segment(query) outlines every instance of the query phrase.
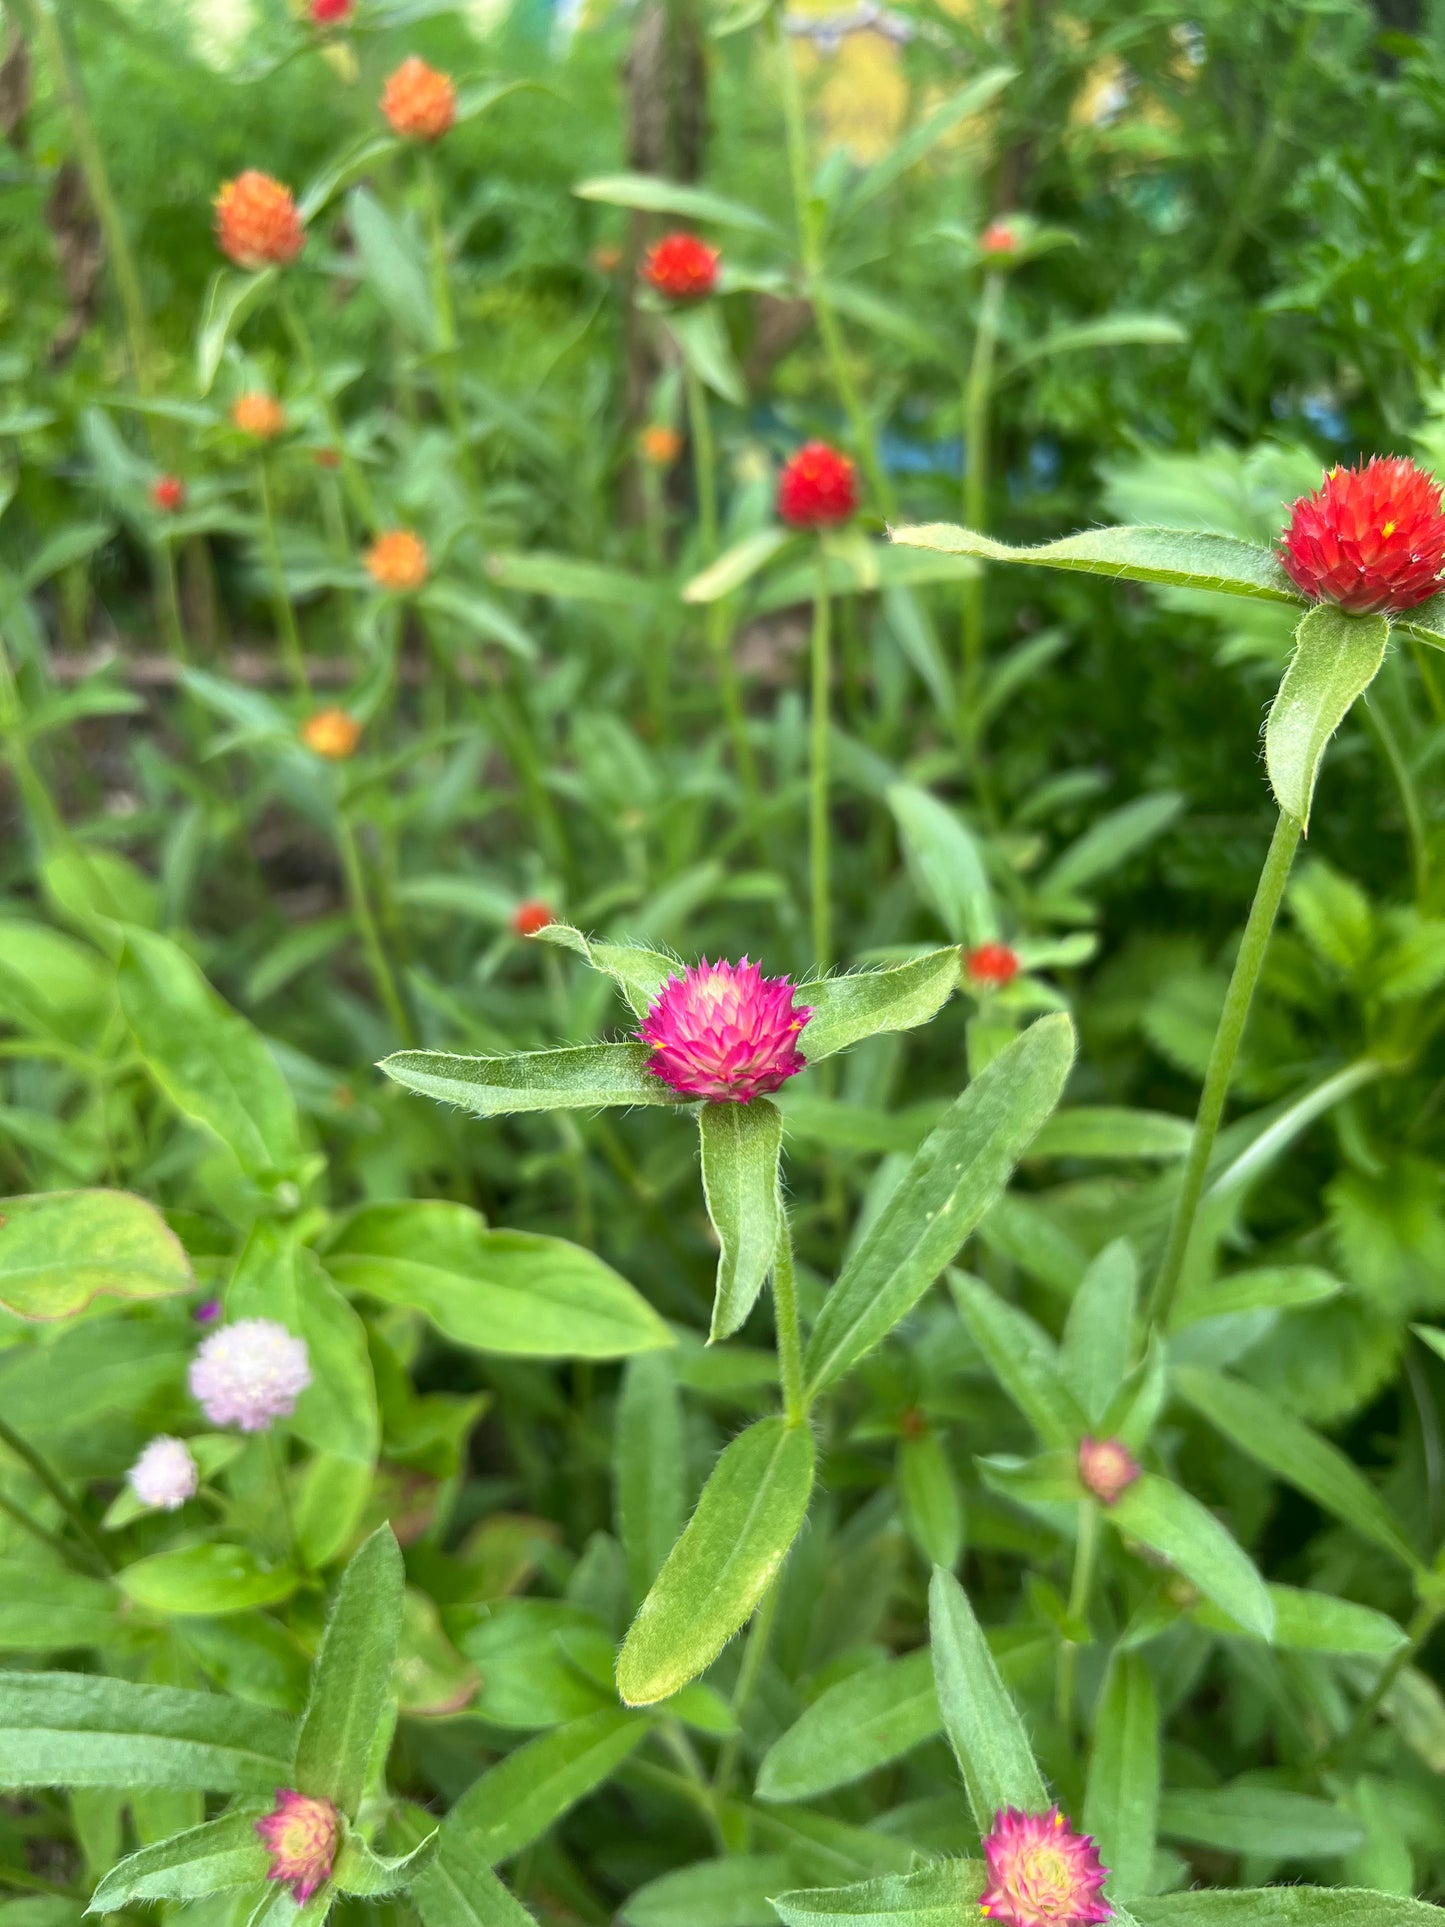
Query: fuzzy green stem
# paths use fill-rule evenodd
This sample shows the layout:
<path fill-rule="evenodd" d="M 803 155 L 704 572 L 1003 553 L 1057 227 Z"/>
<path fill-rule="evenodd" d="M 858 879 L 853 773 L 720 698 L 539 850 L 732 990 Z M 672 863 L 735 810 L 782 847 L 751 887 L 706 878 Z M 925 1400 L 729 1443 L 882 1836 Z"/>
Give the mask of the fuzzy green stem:
<path fill-rule="evenodd" d="M 438 327 L 437 388 L 452 433 L 463 478 L 472 494 L 478 493 L 469 437 L 466 430 L 457 378 L 458 336 L 441 197 L 434 158 L 430 152 L 422 152 L 421 173 L 428 228 L 430 285 Z"/>
<path fill-rule="evenodd" d="M 831 665 L 831 608 L 826 555 L 820 542 L 818 549 L 811 652 L 810 786 L 810 856 L 814 966 L 816 973 L 825 973 L 832 962 L 829 827 L 829 744 Z"/>
<path fill-rule="evenodd" d="M 286 581 L 275 516 L 273 496 L 266 459 L 263 454 L 256 460 L 256 481 L 261 514 L 263 545 L 271 588 L 273 605 L 286 665 L 299 697 L 309 705 L 311 693 L 305 665 L 303 645 Z"/>
<path fill-rule="evenodd" d="M 966 526 L 983 533 L 987 524 L 990 418 L 994 365 L 1007 278 L 999 272 L 989 272 L 984 279 L 972 354 L 963 394 L 964 475 L 963 482 L 963 518 Z M 959 689 L 960 711 L 958 725 L 960 740 L 972 744 L 978 735 L 975 720 L 979 676 L 983 658 L 985 618 L 985 584 L 981 569 L 964 586 L 962 637 L 963 669 Z"/>
<path fill-rule="evenodd" d="M 1067 1612 L 1070 1623 L 1082 1623 L 1086 1621 L 1093 1584 L 1099 1537 L 1099 1510 L 1091 1499 L 1080 1502 L 1074 1564 Z M 1060 1723 L 1067 1729 L 1072 1719 L 1078 1645 L 1071 1639 L 1063 1641 L 1059 1654 L 1056 1684 L 1056 1711 Z"/>
<path fill-rule="evenodd" d="M 795 1267 L 791 1228 L 785 1204 L 780 1201 L 780 1228 L 778 1245 L 774 1260 L 772 1281 L 780 1382 L 786 1421 L 791 1427 L 806 1423 L 807 1407 L 803 1376 L 801 1330 L 795 1278 Z"/>
<path fill-rule="evenodd" d="M 338 806 L 335 819 L 335 837 L 350 900 L 377 993 L 400 1040 L 408 1047 L 416 1042 L 412 1024 L 381 942 L 368 893 L 360 851 L 345 808 Z"/>
<path fill-rule="evenodd" d="M 739 677 L 732 650 L 727 598 L 718 598 L 704 606 L 707 645 L 715 663 L 736 770 L 743 787 L 749 820 L 756 825 L 761 809 L 761 789 L 749 736 Z M 718 558 L 719 534 L 715 458 L 710 411 L 704 384 L 690 366 L 686 370 L 685 383 L 698 513 L 701 559 L 705 568 Z"/>
<path fill-rule="evenodd" d="M 0 1442 L 29 1469 L 61 1509 L 88 1553 L 106 1574 L 114 1569 L 115 1563 L 95 1535 L 78 1503 L 44 1458 L 2 1418 L 0 1418 Z"/>
<path fill-rule="evenodd" d="M 1269 940 L 1302 832 L 1301 823 L 1281 809 L 1261 873 L 1215 1035 L 1167 1244 L 1150 1300 L 1149 1317 L 1155 1327 L 1166 1328 L 1180 1282 L 1212 1152 L 1228 1094 L 1235 1063 Z"/>

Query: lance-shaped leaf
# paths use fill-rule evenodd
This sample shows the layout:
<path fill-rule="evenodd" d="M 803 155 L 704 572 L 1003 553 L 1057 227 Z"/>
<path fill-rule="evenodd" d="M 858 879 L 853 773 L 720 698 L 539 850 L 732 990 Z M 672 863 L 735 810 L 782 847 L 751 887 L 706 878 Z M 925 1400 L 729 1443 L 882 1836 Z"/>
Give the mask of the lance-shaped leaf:
<path fill-rule="evenodd" d="M 947 948 L 887 969 L 851 972 L 837 977 L 811 981 L 799 986 L 795 1002 L 814 1011 L 799 1043 L 808 1062 L 816 1062 L 874 1034 L 912 1029 L 930 1020 L 957 986 L 960 959 L 957 949 Z"/>
<path fill-rule="evenodd" d="M 737 590 L 769 564 L 792 539 L 786 529 L 767 528 L 744 538 L 728 549 L 708 567 L 689 580 L 682 590 L 683 601 L 692 604 L 704 604 L 719 600 Z"/>
<path fill-rule="evenodd" d="M 632 1359 L 626 1368 L 614 1426 L 615 1512 L 634 1600 L 640 1601 L 651 1585 L 682 1528 L 685 1510 L 684 1478 L 685 1460 L 681 1404 L 671 1361 L 665 1354 L 647 1353 Z"/>
<path fill-rule="evenodd" d="M 1267 1589 L 1251 1560 L 1215 1516 L 1181 1488 L 1160 1477 L 1145 1472 L 1104 1513 L 1118 1529 L 1152 1548 L 1243 1626 L 1268 1640 L 1273 1630 L 1274 1608 Z"/>
<path fill-rule="evenodd" d="M 1138 1654 L 1118 1653 L 1114 1658 L 1099 1703 L 1087 1778 L 1083 1826 L 1099 1843 L 1102 1861 L 1109 1869 L 1108 1895 L 1127 1899 L 1151 1885 L 1160 1785 L 1160 1735 L 1157 1699 L 1148 1667 Z"/>
<path fill-rule="evenodd" d="M 520 1853 L 576 1804 L 609 1778 L 649 1733 L 648 1720 L 615 1707 L 604 1707 L 526 1742 L 475 1781 L 453 1810 L 446 1824 L 464 1828 L 476 1849 L 492 1867 Z"/>
<path fill-rule="evenodd" d="M 0 1671 L 0 1787 L 93 1786 L 193 1788 L 218 1792 L 269 1792 L 287 1783 L 295 1741 L 295 1725 L 281 1714 L 224 1696 L 135 1683 L 98 1675 Z"/>
<path fill-rule="evenodd" d="M 670 976 L 681 973 L 684 967 L 668 956 L 637 945 L 621 944 L 591 939 L 572 926 L 553 921 L 535 933 L 534 940 L 552 944 L 581 956 L 594 969 L 611 977 L 618 985 L 635 1013 L 643 1018 Z"/>
<path fill-rule="evenodd" d="M 1098 1424 L 1125 1380 L 1133 1354 L 1137 1288 L 1137 1266 L 1133 1250 L 1126 1238 L 1113 1241 L 1093 1260 L 1070 1306 L 1059 1354 L 1059 1370 L 1092 1424 Z"/>
<path fill-rule="evenodd" d="M 408 1888 L 430 1866 L 436 1855 L 439 1842 L 439 1829 L 435 1828 L 409 1853 L 393 1857 L 377 1855 L 359 1835 L 353 1833 L 345 1839 L 336 1858 L 332 1882 L 340 1892 L 361 1897 L 372 1898 L 395 1893 Z"/>
<path fill-rule="evenodd" d="M 931 1652 L 927 1648 L 844 1677 L 825 1689 L 772 1745 L 760 1765 L 756 1786 L 757 1798 L 771 1802 L 807 1800 L 851 1782 L 902 1756 L 940 1731 L 942 1722 L 934 1680 Z"/>
<path fill-rule="evenodd" d="M 965 528 L 945 523 L 898 528 L 891 538 L 901 545 L 972 556 L 999 563 L 1018 563 L 1226 593 L 1284 603 L 1300 604 L 1302 598 L 1271 550 L 1219 533 L 1139 526 L 1122 526 L 1088 531 L 1033 547 L 1013 547 Z"/>
<path fill-rule="evenodd" d="M 1408 1642 L 1406 1634 L 1386 1614 L 1358 1603 L 1327 1594 L 1271 1583 L 1268 1588 L 1276 1617 L 1271 1644 L 1292 1649 L 1346 1655 L 1387 1657 Z M 1210 1602 L 1202 1600 L 1190 1610 L 1196 1624 L 1235 1635 L 1243 1635 L 1247 1630 Z"/>
<path fill-rule="evenodd" d="M 255 1832 L 255 1821 L 262 1808 L 256 1805 L 189 1829 L 126 1856 L 98 1883 L 86 1911 L 90 1913 L 114 1913 L 136 1901 L 153 1900 L 189 1901 L 265 1880 L 270 1864 L 269 1854 Z"/>
<path fill-rule="evenodd" d="M 150 1611 L 165 1615 L 192 1616 L 228 1615 L 275 1603 L 293 1594 L 302 1577 L 292 1564 L 264 1565 L 247 1546 L 218 1541 L 208 1541 L 164 1550 L 134 1562 L 119 1574 L 116 1581 L 131 1600 Z"/>
<path fill-rule="evenodd" d="M 102 1294 L 128 1299 L 162 1298 L 194 1288 L 194 1279 L 184 1249 L 154 1207 L 141 1198 L 120 1191 L 88 1190 L 46 1193 L 0 1200 L 0 1306 L 25 1318 L 46 1320 L 72 1316 Z"/>
<path fill-rule="evenodd" d="M 1262 1890 L 1199 1890 L 1133 1899 L 1130 1907 L 1140 1927 L 1445 1927 L 1445 1910 L 1422 1901 L 1358 1889 L 1281 1885 Z"/>
<path fill-rule="evenodd" d="M 277 277 L 276 268 L 266 268 L 254 274 L 237 274 L 229 270 L 219 270 L 213 276 L 204 299 L 196 349 L 197 392 L 202 396 L 208 394 L 218 371 L 229 339 L 247 315 L 260 301 Z"/>
<path fill-rule="evenodd" d="M 704 1488 L 698 1506 L 634 1619 L 617 1660 L 617 1688 L 628 1705 L 649 1704 L 666 1698 L 703 1672 L 752 1614 L 781 1565 L 805 1518 L 812 1487 L 815 1453 L 813 1437 L 807 1426 L 791 1426 L 778 1417 L 754 1423 L 726 1448 Z"/>
<path fill-rule="evenodd" d="M 1319 604 L 1305 615 L 1296 632 L 1296 647 L 1270 711 L 1266 729 L 1266 759 L 1270 782 L 1279 806 L 1307 828 L 1318 772 L 1328 743 L 1359 696 L 1370 686 L 1382 663 L 1389 636 L 1389 624 L 1383 615 L 1351 616 L 1331 604 Z"/>
<path fill-rule="evenodd" d="M 710 1335 L 712 1341 L 724 1340 L 740 1328 L 754 1305 L 772 1265 L 780 1232 L 779 1165 L 782 1136 L 782 1114 L 764 1097 L 746 1104 L 704 1103 L 699 1116 L 703 1183 L 707 1210 L 720 1244 Z"/>
<path fill-rule="evenodd" d="M 1355 1850 L 1363 1843 L 1364 1831 L 1357 1817 L 1334 1804 L 1287 1788 L 1251 1783 L 1221 1787 L 1180 1789 L 1166 1792 L 1160 1801 L 1159 1826 L 1165 1836 L 1232 1853 L 1255 1853 L 1274 1858 L 1338 1857 Z"/>
<path fill-rule="evenodd" d="M 698 187 L 674 183 L 646 174 L 622 174 L 589 178 L 577 184 L 572 191 L 580 198 L 600 203 L 676 215 L 688 219 L 772 233 L 773 223 L 751 207 Z"/>
<path fill-rule="evenodd" d="M 404 1582 L 400 1551 L 390 1526 L 382 1526 L 363 1544 L 344 1570 L 312 1676 L 310 1696 L 298 1738 L 294 1785 L 304 1794 L 330 1800 L 343 1814 L 354 1818 L 365 1788 L 368 1765 L 388 1702 L 400 1624 Z"/>
<path fill-rule="evenodd" d="M 956 1275 L 950 1280 L 955 1298 L 975 1342 L 997 1380 L 1046 1445 L 1061 1447 L 1076 1444 L 1086 1429 L 1085 1416 L 1060 1373 L 1057 1349 L 1046 1332 L 1020 1308 L 1007 1304 L 979 1279 Z"/>
<path fill-rule="evenodd" d="M 981 1834 L 987 1833 L 1000 1809 L 1010 1806 L 1038 1814 L 1050 1805 L 1021 1716 L 999 1673 L 967 1596 L 952 1575 L 936 1569 L 930 1585 L 930 1631 L 937 1695 L 944 1726 L 960 1766 L 971 1810 Z"/>
<path fill-rule="evenodd" d="M 648 1069 L 652 1052 L 641 1043 L 607 1043 L 488 1058 L 427 1051 L 403 1051 L 382 1060 L 379 1069 L 406 1089 L 458 1106 L 479 1117 L 558 1109 L 595 1109 L 613 1106 L 674 1105 L 680 1101 L 667 1085 Z"/>
<path fill-rule="evenodd" d="M 889 1875 L 841 1888 L 804 1889 L 776 1896 L 773 1905 L 787 1927 L 958 1927 L 958 1923 L 975 1917 L 987 1881 L 983 1863 L 947 1859 L 906 1874 Z"/>
<path fill-rule="evenodd" d="M 770 1896 L 783 1894 L 795 1880 L 807 1877 L 803 1868 L 786 1853 L 748 1853 L 701 1861 L 666 1872 L 633 1891 L 617 1915 L 629 1927 L 776 1927 L 777 1917 Z"/>
<path fill-rule="evenodd" d="M 1069 1019 L 1060 1015 L 1043 1019 L 1010 1044 L 964 1092 L 919 1149 L 894 1194 L 858 1246 L 825 1301 L 808 1346 L 804 1368 L 814 1392 L 831 1383 L 875 1345 L 909 1311 L 953 1257 L 1003 1189 L 1013 1167 L 1059 1099 L 1073 1061 L 1074 1035 Z"/>
<path fill-rule="evenodd" d="M 411 1896 L 425 1927 L 536 1927 L 533 1917 L 497 1878 L 479 1842 L 476 1827 L 458 1819 L 455 1808 L 441 1826 L 435 1856 L 412 1883 Z"/>
<path fill-rule="evenodd" d="M 908 866 L 920 893 L 935 909 L 948 935 L 957 942 L 977 945 L 998 937 L 998 922 L 991 891 L 977 842 L 953 809 L 928 792 L 912 784 L 900 783 L 889 786 L 886 799 L 897 823 Z"/>

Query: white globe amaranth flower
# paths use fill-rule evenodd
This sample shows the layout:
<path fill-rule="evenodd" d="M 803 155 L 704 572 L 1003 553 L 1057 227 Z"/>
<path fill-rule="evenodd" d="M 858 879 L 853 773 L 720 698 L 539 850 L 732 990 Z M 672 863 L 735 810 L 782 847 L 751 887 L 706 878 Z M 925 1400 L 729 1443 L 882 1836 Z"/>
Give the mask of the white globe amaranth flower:
<path fill-rule="evenodd" d="M 208 1419 L 215 1425 L 232 1426 L 249 1433 L 267 1430 L 276 1420 L 292 1416 L 299 1396 L 313 1381 L 305 1342 L 274 1320 L 253 1317 L 218 1328 L 203 1341 L 192 1361 L 189 1374 L 190 1389 Z"/>
<path fill-rule="evenodd" d="M 133 1492 L 145 1506 L 167 1511 L 177 1511 L 198 1490 L 199 1474 L 196 1462 L 184 1440 L 167 1435 L 159 1435 L 149 1441 L 126 1476 Z"/>

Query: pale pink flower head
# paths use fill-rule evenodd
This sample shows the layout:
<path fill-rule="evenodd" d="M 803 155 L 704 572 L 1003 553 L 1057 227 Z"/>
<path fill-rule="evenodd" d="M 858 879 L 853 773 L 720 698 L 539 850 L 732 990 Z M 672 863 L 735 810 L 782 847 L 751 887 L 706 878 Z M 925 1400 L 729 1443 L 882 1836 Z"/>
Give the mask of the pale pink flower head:
<path fill-rule="evenodd" d="M 1081 1481 L 1090 1493 L 1105 1506 L 1112 1506 L 1118 1499 L 1141 1475 L 1141 1466 L 1121 1441 L 1084 1437 L 1078 1449 L 1078 1470 Z"/>
<path fill-rule="evenodd" d="M 290 1884 L 295 1901 L 303 1905 L 331 1875 L 341 1827 L 337 1808 L 326 1798 L 307 1796 L 294 1790 L 277 1789 L 275 1810 L 255 1822 L 255 1830 L 269 1850 L 271 1865 L 266 1879 Z"/>
<path fill-rule="evenodd" d="M 212 1424 L 237 1426 L 243 1433 L 265 1431 L 279 1418 L 288 1418 L 294 1413 L 297 1399 L 312 1381 L 306 1344 L 274 1320 L 255 1318 L 219 1327 L 203 1341 L 190 1365 L 189 1388 Z"/>
<path fill-rule="evenodd" d="M 1044 1814 L 1029 1814 L 1010 1807 L 999 1811 L 983 1844 L 989 1882 L 979 1904 L 982 1915 L 1003 1927 L 1087 1927 L 1113 1918 L 1113 1910 L 1099 1896 L 1108 1875 L 1091 1836 L 1076 1834 L 1056 1805 Z"/>
<path fill-rule="evenodd" d="M 199 1482 L 198 1466 L 185 1442 L 175 1437 L 160 1435 L 149 1441 L 127 1474 L 127 1479 L 136 1498 L 145 1506 L 166 1511 L 176 1511 L 196 1492 Z"/>
<path fill-rule="evenodd" d="M 745 1102 L 774 1091 L 807 1066 L 796 1041 L 814 1011 L 794 1004 L 796 988 L 788 978 L 764 978 L 760 967 L 744 957 L 739 964 L 706 961 L 670 977 L 652 1004 L 638 1034 L 654 1051 L 648 1068 L 681 1096 L 717 1102 Z"/>

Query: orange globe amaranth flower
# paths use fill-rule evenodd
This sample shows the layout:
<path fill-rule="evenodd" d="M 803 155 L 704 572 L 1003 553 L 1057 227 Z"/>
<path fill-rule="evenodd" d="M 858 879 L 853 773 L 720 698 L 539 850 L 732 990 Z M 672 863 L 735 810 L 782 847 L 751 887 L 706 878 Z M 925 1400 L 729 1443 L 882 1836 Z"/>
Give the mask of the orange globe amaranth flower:
<path fill-rule="evenodd" d="M 999 942 L 986 942 L 966 952 L 964 964 L 969 981 L 980 987 L 1001 988 L 1013 981 L 1021 967 L 1017 953 L 1007 945 Z"/>
<path fill-rule="evenodd" d="M 328 28 L 347 24 L 354 11 L 354 0 L 310 0 L 309 15 L 312 24 L 319 28 Z"/>
<path fill-rule="evenodd" d="M 1017 252 L 1018 240 L 1015 230 L 1004 221 L 992 221 L 982 232 L 979 238 L 979 250 L 986 255 L 1005 256 Z"/>
<path fill-rule="evenodd" d="M 161 513 L 172 514 L 179 512 L 185 504 L 187 493 L 185 485 L 181 479 L 173 475 L 163 475 L 154 481 L 150 489 L 150 499 L 154 507 Z"/>
<path fill-rule="evenodd" d="M 223 252 L 239 266 L 252 271 L 289 263 L 298 256 L 305 244 L 305 228 L 293 195 L 285 185 L 259 170 L 249 169 L 222 185 L 215 199 L 217 241 Z"/>
<path fill-rule="evenodd" d="M 529 899 L 518 904 L 511 917 L 511 927 L 514 934 L 523 937 L 532 937 L 555 921 L 553 913 L 547 904 L 537 899 Z"/>
<path fill-rule="evenodd" d="M 366 553 L 365 566 L 377 585 L 386 590 L 398 593 L 414 592 L 423 586 L 429 576 L 429 555 L 425 544 L 413 531 L 398 529 L 381 534 Z"/>
<path fill-rule="evenodd" d="M 644 459 L 653 466 L 662 467 L 670 466 L 677 458 L 683 446 L 682 437 L 677 430 L 664 424 L 653 424 L 644 428 L 639 435 L 639 449 Z"/>
<path fill-rule="evenodd" d="M 231 409 L 231 422 L 241 433 L 261 441 L 273 440 L 282 434 L 287 423 L 286 411 L 279 401 L 265 392 L 255 391 L 241 395 Z"/>
<path fill-rule="evenodd" d="M 315 712 L 305 720 L 300 730 L 301 739 L 308 749 L 327 760 L 346 760 L 355 753 L 362 735 L 362 725 L 347 712 L 339 708 L 331 707 Z"/>
<path fill-rule="evenodd" d="M 677 232 L 664 237 L 649 250 L 640 270 L 643 279 L 666 298 L 676 302 L 691 302 L 705 298 L 714 292 L 718 281 L 720 254 L 691 232 Z"/>
<path fill-rule="evenodd" d="M 820 529 L 845 523 L 859 506 L 855 463 L 828 444 L 813 441 L 800 449 L 785 464 L 780 477 L 777 499 L 778 515 L 791 526 L 801 529 Z"/>
<path fill-rule="evenodd" d="M 456 89 L 450 77 L 429 65 L 417 56 L 407 58 L 386 80 L 381 102 L 382 111 L 393 131 L 404 138 L 433 141 L 438 139 L 454 125 L 456 109 Z"/>
<path fill-rule="evenodd" d="M 1409 609 L 1439 590 L 1445 561 L 1445 514 L 1440 483 L 1406 457 L 1376 457 L 1360 468 L 1333 468 L 1316 494 L 1296 500 L 1282 538 L 1280 561 L 1293 582 L 1311 600 L 1332 602 L 1351 615 Z"/>

